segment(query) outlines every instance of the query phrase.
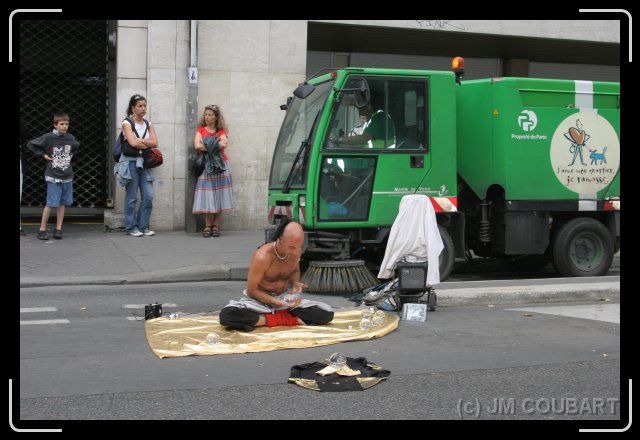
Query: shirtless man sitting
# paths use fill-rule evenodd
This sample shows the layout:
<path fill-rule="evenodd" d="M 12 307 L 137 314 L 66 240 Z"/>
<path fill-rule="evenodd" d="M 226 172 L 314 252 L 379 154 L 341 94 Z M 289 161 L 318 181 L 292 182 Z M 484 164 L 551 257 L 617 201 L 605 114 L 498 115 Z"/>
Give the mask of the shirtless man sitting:
<path fill-rule="evenodd" d="M 269 326 L 323 325 L 332 321 L 334 313 L 331 307 L 324 303 L 300 298 L 301 291 L 308 286 L 300 282 L 299 260 L 301 256 L 304 239 L 303 228 L 297 222 L 288 222 L 280 225 L 276 231 L 275 241 L 264 244 L 254 252 L 248 273 L 247 286 L 240 301 L 232 300 L 220 311 L 219 320 L 222 325 L 238 330 L 251 331 L 256 327 Z M 287 294 L 297 294 L 292 302 L 284 302 Z M 288 288 L 290 282 L 291 289 Z"/>

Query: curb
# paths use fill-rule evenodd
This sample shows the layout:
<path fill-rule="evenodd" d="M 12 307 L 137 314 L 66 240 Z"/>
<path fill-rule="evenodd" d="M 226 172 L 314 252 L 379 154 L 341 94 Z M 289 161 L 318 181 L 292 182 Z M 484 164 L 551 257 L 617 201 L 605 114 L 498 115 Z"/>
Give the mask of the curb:
<path fill-rule="evenodd" d="M 620 282 L 602 282 L 594 283 L 559 284 L 517 286 L 499 286 L 475 288 L 436 288 L 437 300 L 437 307 L 478 306 L 585 301 L 616 301 L 620 299 Z M 20 288 L 34 287 L 88 285 L 116 285 L 158 283 L 209 281 L 246 281 L 248 268 L 233 264 L 229 265 L 202 265 L 183 268 L 110 276 L 84 276 L 69 278 L 58 277 L 54 278 L 27 278 L 20 281 Z"/>
<path fill-rule="evenodd" d="M 20 288 L 34 287 L 88 285 L 114 285 L 181 282 L 214 281 L 247 281 L 248 267 L 238 264 L 231 263 L 218 265 L 199 265 L 186 267 L 116 275 L 79 276 L 73 277 L 29 277 L 20 279 Z"/>
<path fill-rule="evenodd" d="M 599 283 L 553 284 L 538 286 L 499 286 L 483 288 L 436 289 L 437 299 L 437 305 L 442 307 L 468 305 L 515 304 L 545 302 L 599 301 L 620 300 L 620 282 L 604 282 Z"/>

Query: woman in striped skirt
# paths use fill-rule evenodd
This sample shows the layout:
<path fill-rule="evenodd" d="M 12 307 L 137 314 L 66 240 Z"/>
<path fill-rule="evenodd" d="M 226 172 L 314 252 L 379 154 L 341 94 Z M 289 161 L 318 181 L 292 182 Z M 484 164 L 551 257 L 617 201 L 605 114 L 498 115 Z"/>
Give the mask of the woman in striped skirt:
<path fill-rule="evenodd" d="M 206 158 L 207 165 L 197 181 L 192 212 L 194 214 L 204 214 L 205 220 L 205 226 L 202 233 L 203 237 L 219 237 L 219 225 L 222 211 L 234 209 L 232 182 L 232 177 L 228 159 L 225 151 L 228 143 L 226 123 L 218 105 L 207 105 L 195 135 L 194 142 L 195 148 L 199 154 L 213 155 L 208 150 L 203 139 L 213 136 L 220 137 L 219 145 L 226 170 L 220 173 L 214 173 L 210 164 L 212 162 L 211 158 Z"/>

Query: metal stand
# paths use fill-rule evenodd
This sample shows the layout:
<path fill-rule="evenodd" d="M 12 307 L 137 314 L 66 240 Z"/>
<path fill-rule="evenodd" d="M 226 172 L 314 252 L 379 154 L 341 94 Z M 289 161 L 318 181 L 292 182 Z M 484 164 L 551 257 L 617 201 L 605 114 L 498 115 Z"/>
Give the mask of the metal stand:
<path fill-rule="evenodd" d="M 428 307 L 429 311 L 436 311 L 437 297 L 434 287 L 430 287 L 426 290 L 418 293 L 414 291 L 409 291 L 395 290 L 392 295 L 397 305 L 397 312 L 399 315 L 402 313 L 403 303 L 426 303 Z"/>

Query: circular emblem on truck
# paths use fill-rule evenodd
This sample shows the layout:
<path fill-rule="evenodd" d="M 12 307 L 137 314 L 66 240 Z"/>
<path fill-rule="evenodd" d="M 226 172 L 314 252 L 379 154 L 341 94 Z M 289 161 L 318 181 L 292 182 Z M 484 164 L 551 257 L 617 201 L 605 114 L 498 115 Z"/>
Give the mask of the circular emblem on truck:
<path fill-rule="evenodd" d="M 521 129 L 526 132 L 532 131 L 536 128 L 538 120 L 537 121 L 537 116 L 534 111 L 527 110 L 523 110 L 518 117 L 518 123 Z"/>
<path fill-rule="evenodd" d="M 550 154 L 551 163 L 556 176 L 563 185 L 575 193 L 586 195 L 594 195 L 611 183 L 619 169 L 620 155 L 620 146 L 618 137 L 614 128 L 606 119 L 594 112 L 578 112 L 564 119 L 557 127 L 551 141 Z"/>

